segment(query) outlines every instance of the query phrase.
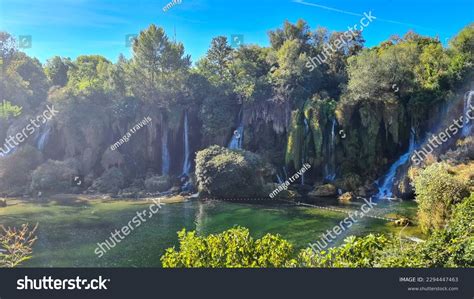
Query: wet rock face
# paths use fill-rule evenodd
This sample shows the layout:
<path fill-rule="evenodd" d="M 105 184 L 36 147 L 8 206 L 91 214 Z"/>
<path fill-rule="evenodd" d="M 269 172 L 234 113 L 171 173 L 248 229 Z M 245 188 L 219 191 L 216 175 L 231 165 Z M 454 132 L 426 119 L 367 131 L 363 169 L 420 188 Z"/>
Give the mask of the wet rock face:
<path fill-rule="evenodd" d="M 404 107 L 399 102 L 370 100 L 364 101 L 350 101 L 345 101 L 339 102 L 336 111 L 337 120 L 346 136 L 340 143 L 341 150 L 342 155 L 338 157 L 338 162 L 341 166 L 341 173 L 354 172 L 364 176 L 374 174 L 380 169 L 386 166 L 387 160 L 391 160 L 398 156 L 403 146 L 400 142 L 402 140 L 408 140 L 409 130 Z M 381 157 L 389 158 L 383 160 Z"/>
<path fill-rule="evenodd" d="M 405 200 L 414 198 L 415 192 L 414 187 L 413 189 L 412 183 L 409 177 L 408 176 L 405 176 L 401 177 L 399 182 L 396 185 L 394 191 L 394 195 L 398 198 L 400 198 Z"/>

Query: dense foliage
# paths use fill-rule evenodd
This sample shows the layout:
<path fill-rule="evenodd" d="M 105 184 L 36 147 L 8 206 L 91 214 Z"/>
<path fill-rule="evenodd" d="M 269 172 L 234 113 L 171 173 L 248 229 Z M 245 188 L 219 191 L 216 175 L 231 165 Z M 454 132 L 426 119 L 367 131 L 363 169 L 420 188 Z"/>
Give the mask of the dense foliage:
<path fill-rule="evenodd" d="M 196 232 L 187 232 L 183 230 L 177 234 L 180 242 L 178 251 L 173 248 L 169 248 L 161 258 L 163 266 L 167 268 L 186 267 L 238 268 L 284 267 L 290 260 L 292 249 L 292 245 L 287 241 L 282 239 L 280 236 L 268 234 L 256 240 L 251 237 L 248 229 L 237 227 L 223 232 L 219 234 L 212 234 L 206 237 L 196 236 Z"/>
<path fill-rule="evenodd" d="M 418 219 L 422 230 L 426 232 L 443 228 L 445 225 L 445 221 L 449 218 L 453 205 L 457 204 L 465 197 L 469 195 L 468 187 L 466 183 L 458 180 L 449 173 L 447 164 L 443 163 L 436 163 L 429 166 L 421 172 L 414 180 L 417 200 L 419 205 Z"/>

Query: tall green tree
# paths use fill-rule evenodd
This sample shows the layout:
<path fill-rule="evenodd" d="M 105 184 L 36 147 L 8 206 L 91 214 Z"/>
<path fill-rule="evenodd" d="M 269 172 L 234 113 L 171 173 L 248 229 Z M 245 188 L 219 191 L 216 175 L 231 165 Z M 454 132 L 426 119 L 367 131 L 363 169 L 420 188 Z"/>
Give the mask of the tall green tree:
<path fill-rule="evenodd" d="M 53 58 L 47 60 L 45 67 L 45 72 L 51 82 L 52 86 L 61 86 L 61 87 L 66 85 L 68 80 L 68 72 L 72 65 L 70 58 L 63 58 L 58 56 L 54 56 Z"/>
<path fill-rule="evenodd" d="M 185 80 L 190 64 L 190 56 L 184 54 L 184 46 L 180 43 L 171 42 L 162 28 L 158 28 L 153 24 L 148 28 L 141 32 L 133 44 L 133 54 L 131 71 L 133 92 L 146 102 L 154 103 L 161 107 L 165 107 L 176 101 L 181 94 Z"/>

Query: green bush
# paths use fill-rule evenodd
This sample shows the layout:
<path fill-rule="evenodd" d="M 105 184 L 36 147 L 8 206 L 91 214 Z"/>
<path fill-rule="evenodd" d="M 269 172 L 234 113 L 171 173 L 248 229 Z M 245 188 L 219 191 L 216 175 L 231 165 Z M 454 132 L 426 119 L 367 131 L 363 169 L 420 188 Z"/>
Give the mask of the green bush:
<path fill-rule="evenodd" d="M 119 168 L 113 167 L 114 168 L 107 169 L 99 178 L 94 181 L 92 185 L 92 189 L 102 193 L 112 193 L 116 194 L 124 187 L 125 179 L 124 175 Z"/>
<path fill-rule="evenodd" d="M 9 156 L 0 159 L 0 190 L 1 190 L 9 195 L 21 195 L 27 191 L 31 183 L 31 173 L 42 161 L 42 153 L 30 145 L 25 145 L 17 150 Z"/>
<path fill-rule="evenodd" d="M 427 266 L 432 267 L 474 267 L 474 230 L 473 226 L 474 220 L 474 192 L 470 196 L 454 207 L 452 217 L 449 221 L 446 229 L 434 233 L 422 247 L 419 254 L 427 261 Z"/>
<path fill-rule="evenodd" d="M 347 267 L 353 268 L 368 267 L 374 267 L 380 254 L 389 241 L 384 235 L 375 235 L 371 234 L 364 237 L 359 237 L 351 236 L 346 238 L 343 245 L 316 253 L 309 248 L 301 251 L 298 256 L 298 263 L 300 267 L 336 268 Z"/>
<path fill-rule="evenodd" d="M 199 191 L 211 196 L 228 198 L 239 197 L 268 196 L 268 194 L 264 194 L 264 179 L 265 173 L 269 170 L 261 158 L 257 155 L 247 151 L 237 150 L 231 150 L 215 145 L 197 153 L 196 162 L 196 174 Z"/>
<path fill-rule="evenodd" d="M 447 219 L 451 213 L 452 205 L 458 203 L 465 197 L 469 195 L 468 186 L 464 183 L 458 180 L 448 172 L 447 164 L 442 163 L 436 163 L 429 166 L 425 169 L 414 179 L 416 198 L 419 204 L 418 217 L 421 228 L 425 233 L 443 228 Z"/>
<path fill-rule="evenodd" d="M 71 182 L 72 177 L 78 173 L 78 168 L 76 160 L 57 161 L 53 160 L 49 160 L 33 171 L 32 175 L 31 190 L 35 192 L 37 191 L 46 192 L 53 192 L 57 193 L 64 192 L 70 192 L 72 187 Z"/>
<path fill-rule="evenodd" d="M 392 242 L 391 246 L 387 246 L 384 250 L 382 255 L 378 259 L 377 265 L 380 267 L 449 267 L 461 267 L 465 268 L 474 267 L 474 236 L 472 223 L 474 223 L 474 193 L 468 198 L 467 198 L 453 208 L 452 218 L 448 220 L 446 228 L 441 230 L 435 231 L 425 242 L 417 244 L 409 243 L 400 247 L 399 242 Z"/>
<path fill-rule="evenodd" d="M 291 259 L 293 248 L 289 242 L 283 239 L 278 235 L 267 234 L 260 239 L 255 240 L 251 237 L 248 229 L 240 227 L 236 227 L 223 232 L 219 234 L 212 234 L 206 237 L 196 236 L 195 231 L 187 232 L 184 229 L 178 233 L 178 238 L 180 243 L 178 251 L 173 248 L 168 248 L 161 259 L 164 268 L 190 267 L 231 268 L 258 268 L 281 267 L 294 263 Z"/>

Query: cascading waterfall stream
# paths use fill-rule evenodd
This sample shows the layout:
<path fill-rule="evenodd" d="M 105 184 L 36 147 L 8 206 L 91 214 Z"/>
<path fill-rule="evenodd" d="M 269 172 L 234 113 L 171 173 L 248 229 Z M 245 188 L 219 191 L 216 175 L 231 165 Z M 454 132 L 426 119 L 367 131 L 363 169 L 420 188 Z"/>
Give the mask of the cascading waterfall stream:
<path fill-rule="evenodd" d="M 243 123 L 243 119 L 242 115 L 243 113 L 242 108 L 239 113 L 239 124 L 236 130 L 235 130 L 230 142 L 228 146 L 229 149 L 242 149 L 243 135 L 244 127 Z"/>
<path fill-rule="evenodd" d="M 170 156 L 168 146 L 168 128 L 166 124 L 163 125 L 163 126 L 161 142 L 162 142 L 162 175 L 167 175 L 169 174 L 170 164 Z"/>
<path fill-rule="evenodd" d="M 378 193 L 375 197 L 377 200 L 384 199 L 388 199 L 394 197 L 392 192 L 395 179 L 398 168 L 406 164 L 413 153 L 415 149 L 415 132 L 413 128 L 411 130 L 409 147 L 407 152 L 399 157 L 399 159 L 392 164 L 387 173 L 383 176 L 383 181 Z M 378 180 L 380 181 L 382 180 L 382 178 Z"/>
<path fill-rule="evenodd" d="M 472 99 L 474 95 L 474 91 L 470 91 L 465 94 L 464 101 L 464 108 L 463 113 L 464 121 L 462 131 L 462 137 L 466 137 L 470 135 L 471 134 L 472 126 L 472 122 L 469 117 L 470 117 L 469 113 L 472 112 L 474 105 L 473 107 Z"/>
<path fill-rule="evenodd" d="M 190 156 L 189 137 L 188 116 L 188 114 L 186 110 L 184 117 L 184 157 L 182 173 L 184 175 L 189 175 L 190 167 L 191 167 L 190 162 Z"/>
<path fill-rule="evenodd" d="M 36 144 L 36 148 L 37 146 L 38 150 L 43 151 L 46 144 L 49 138 L 49 137 L 51 130 L 51 126 L 46 126 L 40 133 L 40 134 L 37 139 Z"/>
<path fill-rule="evenodd" d="M 310 131 L 308 122 L 306 118 L 305 117 L 303 121 L 304 123 L 304 132 L 303 141 L 302 154 L 301 165 L 304 165 L 306 162 L 306 139 Z M 304 171 L 303 174 L 301 176 L 301 185 L 304 185 L 305 183 Z"/>
<path fill-rule="evenodd" d="M 331 140 L 328 144 L 327 152 L 328 154 L 328 160 L 326 164 L 325 165 L 325 179 L 329 181 L 333 181 L 336 177 L 335 155 L 335 151 L 336 139 L 335 132 L 337 123 L 335 117 L 332 122 L 331 133 Z"/>

